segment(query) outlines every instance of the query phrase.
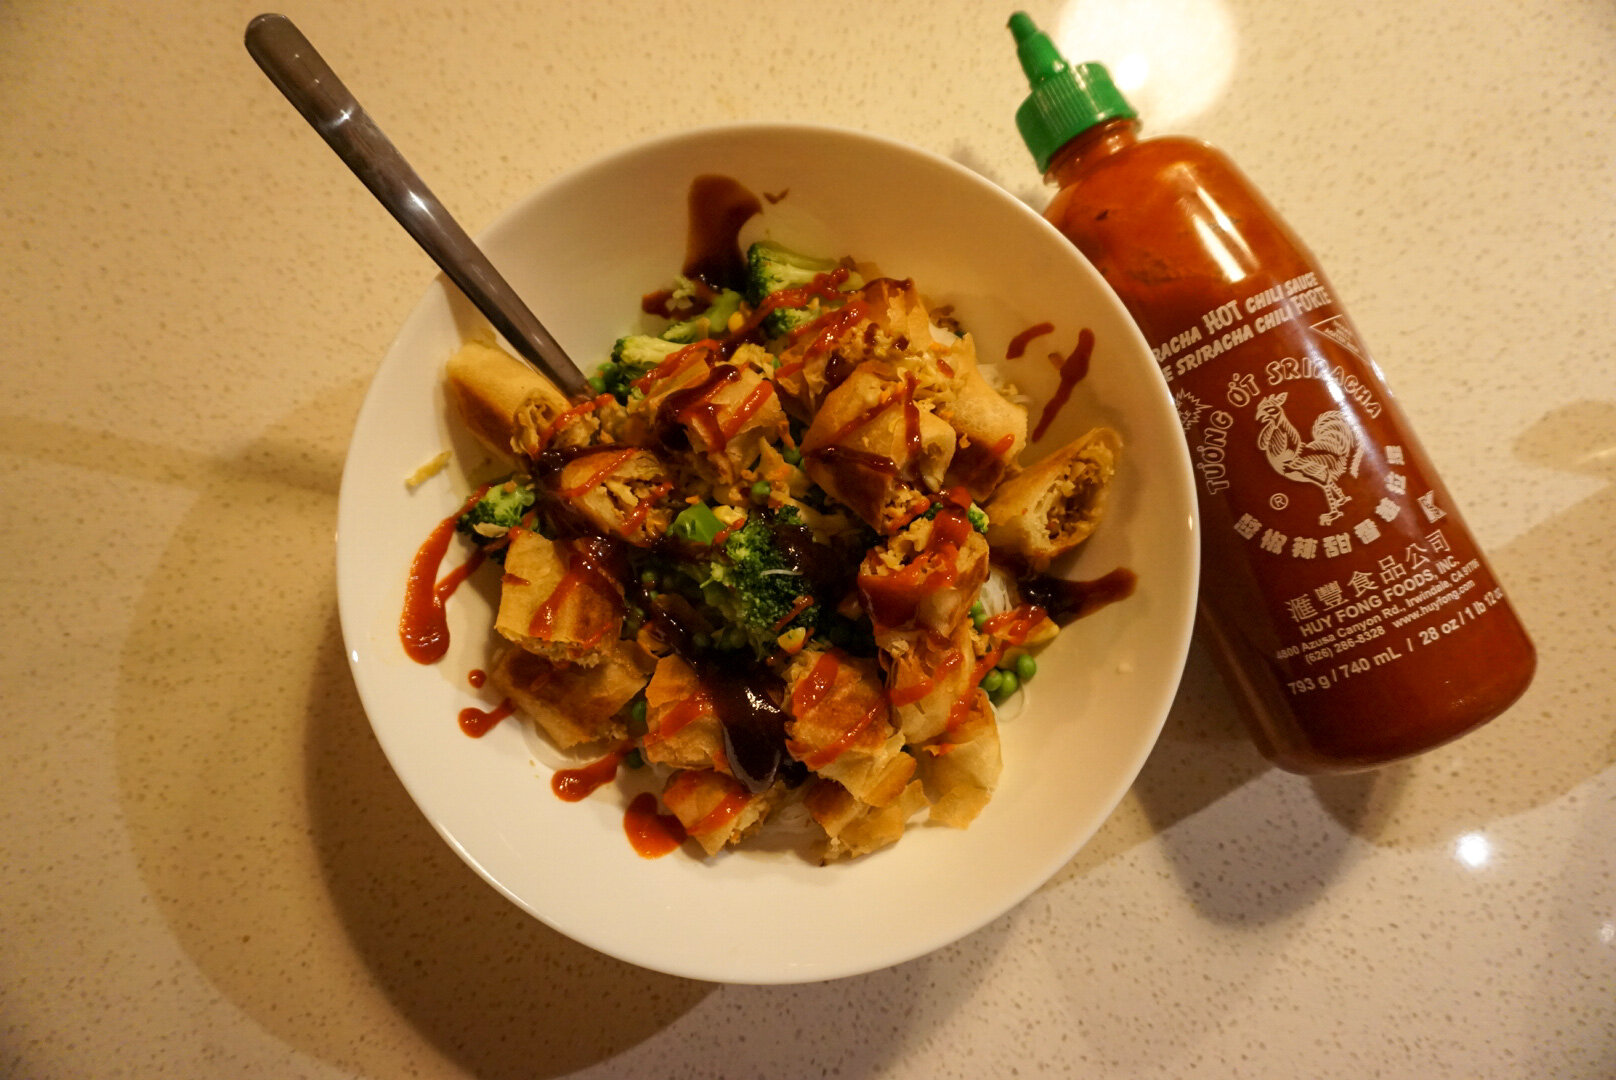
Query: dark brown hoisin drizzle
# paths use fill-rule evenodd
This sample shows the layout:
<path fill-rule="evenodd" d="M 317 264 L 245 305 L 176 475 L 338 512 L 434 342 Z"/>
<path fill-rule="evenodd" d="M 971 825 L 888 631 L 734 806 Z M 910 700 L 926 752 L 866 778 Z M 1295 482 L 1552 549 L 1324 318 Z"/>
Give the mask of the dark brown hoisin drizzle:
<path fill-rule="evenodd" d="M 1088 581 L 1071 580 L 1040 574 L 1026 575 L 1017 582 L 1023 601 L 1039 606 L 1059 626 L 1063 627 L 1091 614 L 1103 607 L 1131 596 L 1137 584 L 1137 575 L 1130 569 L 1119 567 L 1099 578 Z"/>
<path fill-rule="evenodd" d="M 1057 389 L 1046 403 L 1033 430 L 1031 438 L 1035 441 L 1041 437 L 1069 399 L 1076 384 L 1087 375 L 1095 342 L 1094 332 L 1085 327 L 1080 331 L 1078 344 L 1059 365 L 1060 376 Z"/>
<path fill-rule="evenodd" d="M 739 288 L 744 279 L 745 261 L 738 242 L 739 233 L 748 221 L 762 210 L 762 204 L 754 194 L 733 178 L 715 174 L 704 174 L 693 179 L 688 194 L 689 221 L 683 274 L 715 288 Z"/>
<path fill-rule="evenodd" d="M 753 794 L 768 789 L 789 764 L 786 759 L 784 726 L 789 717 L 778 703 L 784 696 L 784 682 L 762 666 L 737 659 L 733 653 L 718 658 L 695 645 L 696 631 L 675 607 L 654 596 L 634 578 L 624 582 L 631 599 L 639 605 L 660 637 L 696 671 L 699 682 L 709 695 L 723 731 L 725 755 L 734 776 Z"/>
<path fill-rule="evenodd" d="M 1006 360 L 1017 359 L 1024 355 L 1027 345 L 1036 338 L 1052 332 L 1054 328 L 1053 324 L 1048 322 L 1041 322 L 1025 329 L 1016 335 L 1007 346 L 1005 356 Z"/>

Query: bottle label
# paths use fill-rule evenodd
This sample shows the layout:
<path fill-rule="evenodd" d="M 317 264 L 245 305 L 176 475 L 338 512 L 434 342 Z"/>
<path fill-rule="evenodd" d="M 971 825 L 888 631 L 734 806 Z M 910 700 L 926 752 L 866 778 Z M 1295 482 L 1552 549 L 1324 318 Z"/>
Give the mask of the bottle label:
<path fill-rule="evenodd" d="M 1232 557 L 1211 560 L 1216 567 L 1243 561 L 1257 577 L 1274 633 L 1258 643 L 1280 672 L 1280 681 L 1292 697 L 1311 695 L 1457 639 L 1492 617 L 1504 598 L 1430 466 L 1389 399 L 1354 328 L 1315 272 L 1264 283 L 1203 312 L 1198 320 L 1152 346 L 1167 381 L 1189 444 L 1199 487 L 1209 551 Z M 1209 570 L 1208 588 L 1215 592 L 1221 584 Z"/>

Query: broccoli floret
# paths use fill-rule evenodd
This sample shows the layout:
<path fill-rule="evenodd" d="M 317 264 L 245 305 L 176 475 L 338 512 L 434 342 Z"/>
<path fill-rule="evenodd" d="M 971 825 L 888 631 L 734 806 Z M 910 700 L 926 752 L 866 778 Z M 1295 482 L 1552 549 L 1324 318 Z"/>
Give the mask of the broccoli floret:
<path fill-rule="evenodd" d="M 812 258 L 770 241 L 758 241 L 748 248 L 745 287 L 746 299 L 756 306 L 775 291 L 807 285 L 820 275 L 834 271 L 839 266 L 835 260 Z M 819 314 L 818 305 L 801 308 L 776 308 L 767 315 L 761 325 L 769 336 L 780 336 L 814 319 Z M 863 283 L 856 275 L 851 275 L 843 287 L 858 287 Z"/>
<path fill-rule="evenodd" d="M 723 557 L 712 560 L 702 596 L 731 626 L 740 628 L 760 655 L 772 650 L 776 638 L 787 629 L 802 626 L 812 632 L 821 613 L 818 603 L 801 604 L 801 599 L 808 594 L 808 581 L 788 560 L 777 543 L 773 524 L 800 524 L 800 519 L 794 509 L 787 508 L 773 515 L 758 512 L 723 542 Z"/>
<path fill-rule="evenodd" d="M 617 339 L 611 354 L 611 361 L 618 364 L 642 366 L 647 370 L 655 366 L 680 349 L 684 344 L 645 334 L 634 334 Z"/>
<path fill-rule="evenodd" d="M 588 378 L 590 389 L 597 394 L 608 393 L 626 405 L 633 389 L 633 384 L 684 345 L 648 335 L 629 335 L 617 340 L 612 351 L 611 358 Z"/>
<path fill-rule="evenodd" d="M 713 301 L 705 311 L 689 319 L 672 323 L 661 335 L 664 340 L 686 344 L 724 334 L 731 315 L 738 311 L 743 299 L 738 291 L 724 289 Z"/>
<path fill-rule="evenodd" d="M 484 547 L 504 538 L 508 530 L 519 525 L 525 513 L 536 501 L 536 493 L 532 487 L 514 477 L 504 482 L 491 484 L 479 500 L 456 520 L 456 528 L 480 547 Z M 489 552 L 496 561 L 503 561 L 505 548 L 502 544 Z"/>

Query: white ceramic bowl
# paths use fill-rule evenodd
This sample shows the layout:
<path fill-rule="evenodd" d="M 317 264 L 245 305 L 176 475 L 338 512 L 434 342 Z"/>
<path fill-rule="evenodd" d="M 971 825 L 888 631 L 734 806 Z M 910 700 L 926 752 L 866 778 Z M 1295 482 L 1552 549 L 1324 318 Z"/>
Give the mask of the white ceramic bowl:
<path fill-rule="evenodd" d="M 1043 655 L 1019 712 L 1002 719 L 1004 774 L 992 802 L 968 831 L 917 824 L 899 844 L 866 858 L 822 868 L 786 851 L 734 852 L 704 861 L 684 851 L 651 861 L 633 853 L 621 826 L 628 791 L 608 786 L 581 803 L 560 802 L 547 781 L 561 759 L 524 725 L 507 720 L 481 740 L 460 733 L 457 711 L 491 701 L 468 685 L 468 670 L 487 665 L 494 575 L 450 601 L 453 648 L 439 664 L 421 667 L 404 657 L 396 631 L 408 564 L 424 536 L 459 504 L 480 456 L 449 415 L 439 381 L 444 361 L 481 319 L 442 278 L 428 290 L 381 364 L 357 422 L 339 497 L 338 580 L 342 624 L 354 677 L 377 737 L 397 774 L 434 827 L 479 874 L 536 917 L 580 942 L 635 964 L 691 978 L 752 983 L 802 982 L 851 975 L 904 961 L 953 942 L 1006 912 L 1049 878 L 1090 838 L 1124 795 L 1155 742 L 1182 673 L 1198 580 L 1192 471 L 1168 393 L 1137 330 L 1100 276 L 1039 216 L 1005 191 L 955 163 L 890 141 L 844 130 L 781 124 L 702 129 L 633 146 L 555 180 L 504 214 L 478 239 L 566 350 L 587 369 L 602 361 L 615 338 L 639 326 L 638 298 L 668 282 L 684 257 L 687 185 L 699 173 L 729 174 L 757 193 L 784 193 L 742 236 L 769 235 L 802 250 L 874 261 L 888 275 L 913 278 L 933 302 L 952 304 L 986 360 L 1001 359 L 1016 332 L 1045 320 L 1056 328 L 1004 371 L 1034 398 L 1033 417 L 1057 381 L 1047 353 L 1071 350 L 1084 326 L 1097 336 L 1090 373 L 1027 462 L 1099 422 L 1118 428 L 1126 444 L 1107 520 L 1062 574 L 1091 579 L 1123 565 L 1139 575 L 1135 595 L 1067 628 Z M 417 466 L 453 446 L 458 465 L 410 492 L 403 481 Z"/>

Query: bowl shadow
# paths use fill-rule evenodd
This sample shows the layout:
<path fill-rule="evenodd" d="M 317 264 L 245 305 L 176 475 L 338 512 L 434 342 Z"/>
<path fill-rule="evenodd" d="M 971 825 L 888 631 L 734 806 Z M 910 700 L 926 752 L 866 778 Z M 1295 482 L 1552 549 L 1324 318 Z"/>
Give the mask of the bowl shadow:
<path fill-rule="evenodd" d="M 298 410 L 237 455 L 215 460 L 64 425 L 35 424 L 27 434 L 39 452 L 93 461 L 121 476 L 182 486 L 196 494 L 136 600 L 122 646 L 115 709 L 119 797 L 137 866 L 174 939 L 217 990 L 276 1038 L 341 1068 L 376 1076 L 394 1073 L 400 1059 L 424 1062 L 437 1058 L 483 1077 L 560 1075 L 612 1057 L 671 1024 L 711 993 L 713 985 L 648 972 L 580 946 L 516 909 L 459 860 L 415 809 L 372 737 L 346 667 L 336 612 L 330 547 L 344 440 L 363 389 L 355 384 Z"/>

